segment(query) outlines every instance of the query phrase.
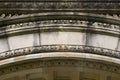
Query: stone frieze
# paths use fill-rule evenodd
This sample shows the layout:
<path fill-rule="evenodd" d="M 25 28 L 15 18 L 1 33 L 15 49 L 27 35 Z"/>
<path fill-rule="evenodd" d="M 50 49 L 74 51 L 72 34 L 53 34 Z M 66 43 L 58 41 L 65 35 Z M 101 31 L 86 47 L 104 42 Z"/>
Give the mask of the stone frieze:
<path fill-rule="evenodd" d="M 57 45 L 43 45 L 31 47 L 22 48 L 8 51 L 0 53 L 0 60 L 1 60 L 14 57 L 19 56 L 33 54 L 39 53 L 54 52 L 78 52 L 85 53 L 96 54 L 106 56 L 117 58 L 120 58 L 120 51 L 113 50 L 99 47 L 92 46 L 82 45 L 74 45 L 60 44 L 62 45 L 58 44 L 59 45 L 55 44 Z"/>

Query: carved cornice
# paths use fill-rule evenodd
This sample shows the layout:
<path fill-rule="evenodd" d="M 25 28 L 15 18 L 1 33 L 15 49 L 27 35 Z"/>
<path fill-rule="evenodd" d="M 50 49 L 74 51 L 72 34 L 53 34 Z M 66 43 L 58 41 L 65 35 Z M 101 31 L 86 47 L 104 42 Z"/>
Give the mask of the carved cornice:
<path fill-rule="evenodd" d="M 54 19 L 59 20 L 85 20 L 92 21 L 101 22 L 113 24 L 117 24 L 120 25 L 119 20 L 120 22 L 120 18 L 119 15 L 113 14 L 114 15 L 104 14 L 93 14 L 87 13 L 71 12 L 46 12 L 48 13 L 44 13 L 30 14 L 23 14 L 19 15 L 17 14 L 13 15 L 9 14 L 9 15 L 2 14 L 0 17 L 0 26 L 4 25 L 15 24 L 25 22 L 44 20 L 56 20 Z"/>
<path fill-rule="evenodd" d="M 45 68 L 50 67 L 48 68 L 53 67 L 70 67 L 68 68 L 73 67 L 75 67 L 75 69 L 78 68 L 82 68 L 84 69 L 89 68 L 87 69 L 91 69 L 95 70 L 94 69 L 102 71 L 112 72 L 118 74 L 119 76 L 120 72 L 120 67 L 119 65 L 107 64 L 100 62 L 85 60 L 77 60 L 73 59 L 75 60 L 69 59 L 63 59 L 65 60 L 58 59 L 55 59 L 51 60 L 39 60 L 34 62 L 30 62 L 29 64 L 29 62 L 25 62 L 20 64 L 9 66 L 3 67 L 5 68 L 0 68 L 0 76 L 7 74 L 13 73 L 16 72 L 28 70 L 32 69 Z"/>
<path fill-rule="evenodd" d="M 24 31 L 41 30 L 45 28 L 43 27 L 49 27 L 47 28 L 55 29 L 60 27 L 70 29 L 72 27 L 87 30 L 93 30 L 97 32 L 101 31 L 102 32 L 120 35 L 120 16 L 119 14 L 114 15 L 104 14 L 80 14 L 76 12 L 79 11 L 85 11 L 94 10 L 98 11 L 101 13 L 105 13 L 100 11 L 102 11 L 106 10 L 109 13 L 113 13 L 115 10 L 118 14 L 120 12 L 120 1 L 116 0 L 111 0 L 107 1 L 103 0 L 96 1 L 92 0 L 91 1 L 87 0 L 70 0 L 62 1 L 64 0 L 59 1 L 55 0 L 54 1 L 52 0 L 48 2 L 41 0 L 39 0 L 35 2 L 32 0 L 30 2 L 18 0 L 6 1 L 8 0 L 0 0 L 0 15 L 1 13 L 0 20 L 0 36 L 8 35 L 13 33 L 16 34 L 20 32 L 23 33 Z M 111 57 L 120 59 L 120 51 L 113 50 L 99 47 L 82 45 L 77 45 L 57 44 L 55 45 L 43 45 L 31 47 L 27 47 L 8 51 L 0 53 L 0 60 L 3 60 L 9 58 L 13 58 L 19 56 L 33 54 L 51 52 L 72 52 L 85 53 L 94 54 Z M 58 66 L 66 66 L 71 67 L 69 66 L 80 67 L 85 67 L 93 69 L 108 71 L 120 74 L 120 66 L 110 65 L 102 63 L 86 61 L 64 60 L 56 60 L 51 61 L 40 61 L 36 62 L 17 65 L 8 66 L 3 68 L 0 68 L 0 76 L 6 74 L 19 71 L 33 69 L 38 68 Z M 38 10 L 39 12 L 46 11 L 52 11 L 50 12 L 56 11 L 60 11 L 64 13 L 53 13 L 31 14 L 25 15 L 21 13 L 20 11 L 21 15 L 15 15 L 13 14 L 20 10 L 23 11 L 25 10 L 32 11 Z M 71 13 L 69 13 L 69 12 L 70 11 L 75 11 Z M 68 13 L 66 13 L 63 11 L 68 11 Z M 3 14 L 4 12 L 8 14 Z M 9 12 L 12 11 L 11 13 Z"/>
<path fill-rule="evenodd" d="M 118 33 L 117 32 L 119 33 L 119 29 L 120 29 L 119 25 L 110 24 L 108 23 L 94 22 L 90 21 L 76 20 L 48 20 L 44 21 L 40 21 L 32 22 L 24 23 L 9 25 L 1 28 L 1 32 L 3 30 L 9 31 L 14 29 L 27 28 L 34 27 L 35 28 L 39 27 L 37 28 L 41 27 L 39 28 L 50 27 L 76 27 L 87 28 L 90 29 L 88 28 L 95 29 L 105 30 L 106 33 L 108 31 L 106 30 L 111 31 Z"/>
<path fill-rule="evenodd" d="M 99 47 L 92 46 L 78 45 L 66 45 L 68 44 L 59 45 L 55 44 L 57 45 L 45 45 L 30 47 L 23 48 L 12 50 L 5 52 L 0 53 L 0 60 L 1 60 L 14 57 L 19 56 L 33 54 L 41 53 L 52 52 L 80 52 L 85 53 L 96 54 L 106 56 L 117 58 L 120 58 L 120 51 L 113 50 Z"/>
<path fill-rule="evenodd" d="M 17 35 L 17 33 L 27 32 L 33 30 L 38 30 L 36 31 L 44 29 L 44 27 L 49 27 L 47 28 L 53 27 L 50 29 L 54 29 L 51 31 L 55 31 L 53 30 L 62 26 L 63 28 L 67 27 L 71 27 L 69 29 L 71 28 L 76 30 L 75 27 L 79 27 L 80 29 L 84 29 L 85 31 L 88 30 L 90 31 L 91 29 L 93 32 L 97 31 L 95 32 L 100 32 L 101 34 L 101 32 L 109 35 L 116 36 L 116 34 L 118 38 L 119 34 L 119 31 L 120 19 L 118 15 L 112 15 L 114 16 L 108 15 L 102 15 L 94 14 L 80 13 L 76 13 L 70 12 L 72 13 L 66 12 L 62 12 L 56 13 L 58 12 L 54 12 L 50 13 L 43 13 L 35 14 L 21 15 L 17 15 L 11 16 L 13 15 L 7 15 L 7 16 L 3 14 L 2 16 L 1 14 L 0 27 L 1 25 L 0 32 L 1 33 L 0 36 L 2 36 L 12 34 L 12 35 L 15 34 Z"/>
<path fill-rule="evenodd" d="M 8 1 L 5 1 L 1 0 L 0 3 L 0 14 L 4 12 L 6 13 L 10 13 L 15 14 L 16 12 L 20 14 L 21 13 L 28 13 L 26 14 L 30 13 L 43 12 L 49 11 L 53 12 L 58 11 L 72 11 L 76 12 L 74 11 L 85 12 L 100 13 L 120 13 L 120 8 L 119 10 L 120 5 L 120 1 L 114 0 L 106 0 L 108 1 L 102 0 L 96 0 L 98 1 L 90 0 L 64 0 L 66 1 L 62 0 L 58 1 L 59 0 L 52 0 L 44 1 L 46 0 L 41 0 L 31 1 L 33 0 L 27 1 L 20 1 L 22 0 L 15 1 L 17 0 L 10 1 L 12 0 Z"/>
<path fill-rule="evenodd" d="M 4 38 L 6 34 L 7 35 L 12 36 L 16 35 L 20 35 L 22 32 L 22 34 L 38 32 L 38 31 L 43 32 L 47 32 L 47 31 L 49 32 L 54 31 L 52 32 L 57 31 L 63 31 L 78 32 L 83 32 L 90 31 L 88 32 L 94 31 L 91 33 L 96 33 L 94 32 L 98 33 L 99 31 L 99 34 L 103 34 L 117 37 L 119 36 L 120 30 L 118 25 L 110 24 L 107 23 L 93 22 L 78 20 L 46 20 L 44 21 L 29 22 L 25 23 L 14 24 L 6 26 L 0 28 L 0 38 Z"/>

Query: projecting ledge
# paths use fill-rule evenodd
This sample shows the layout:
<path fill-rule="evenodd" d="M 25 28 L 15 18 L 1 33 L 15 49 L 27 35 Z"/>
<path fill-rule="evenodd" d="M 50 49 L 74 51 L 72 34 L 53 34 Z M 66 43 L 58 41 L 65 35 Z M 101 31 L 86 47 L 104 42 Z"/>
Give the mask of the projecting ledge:
<path fill-rule="evenodd" d="M 7 64 L 14 63 L 23 62 L 21 61 L 25 62 L 23 61 L 37 60 L 42 59 L 40 60 L 44 60 L 59 59 L 72 59 L 79 60 L 79 59 L 94 60 L 103 62 L 107 62 L 108 64 L 111 63 L 118 64 L 119 66 L 120 62 L 120 59 L 113 58 L 111 57 L 98 55 L 94 54 L 84 53 L 68 52 L 52 52 L 48 53 L 45 53 L 33 54 L 20 56 L 16 57 L 3 60 L 0 61 L 0 66 L 3 66 Z"/>

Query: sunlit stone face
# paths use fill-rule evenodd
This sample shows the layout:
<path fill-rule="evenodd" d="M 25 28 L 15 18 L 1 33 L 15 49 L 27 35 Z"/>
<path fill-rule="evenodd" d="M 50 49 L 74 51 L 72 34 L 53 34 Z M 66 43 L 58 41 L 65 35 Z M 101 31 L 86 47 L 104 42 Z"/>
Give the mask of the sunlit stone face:
<path fill-rule="evenodd" d="M 53 45 L 58 44 L 65 44 L 78 45 L 85 45 L 85 40 L 86 42 L 85 38 L 86 40 L 85 35 L 85 33 L 73 32 L 47 32 L 45 33 L 41 33 L 41 45 L 51 45 L 55 44 Z"/>

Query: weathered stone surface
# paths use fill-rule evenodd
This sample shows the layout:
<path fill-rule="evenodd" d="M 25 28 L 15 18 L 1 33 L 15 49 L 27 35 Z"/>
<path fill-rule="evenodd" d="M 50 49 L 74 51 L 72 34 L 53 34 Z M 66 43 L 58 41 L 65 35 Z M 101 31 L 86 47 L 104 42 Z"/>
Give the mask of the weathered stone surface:
<path fill-rule="evenodd" d="M 74 44 L 77 45 L 75 44 L 80 45 L 85 45 L 86 37 L 85 38 L 85 33 L 73 32 L 49 32 L 45 33 L 41 33 L 41 45 L 45 45 L 58 44 Z"/>
<path fill-rule="evenodd" d="M 15 49 L 26 47 L 33 46 L 37 46 L 39 43 L 39 35 L 37 34 L 26 34 L 28 35 L 23 35 L 11 37 L 8 37 L 9 44 L 10 48 L 10 50 Z"/>
<path fill-rule="evenodd" d="M 0 80 L 120 80 L 120 38 L 120 8 L 119 10 L 120 4 L 119 0 L 62 0 L 0 0 Z"/>
<path fill-rule="evenodd" d="M 8 51 L 9 49 L 9 44 L 7 39 L 0 39 L 0 52 Z"/>
<path fill-rule="evenodd" d="M 106 48 L 115 50 L 117 48 L 118 40 L 120 38 L 109 36 L 97 34 L 88 34 L 90 35 L 86 37 L 89 37 L 87 39 L 89 47 L 90 46 L 94 46 Z"/>

